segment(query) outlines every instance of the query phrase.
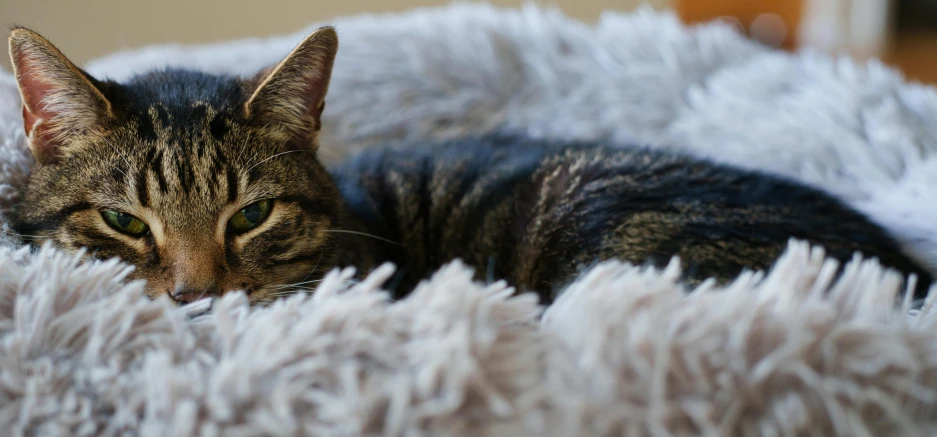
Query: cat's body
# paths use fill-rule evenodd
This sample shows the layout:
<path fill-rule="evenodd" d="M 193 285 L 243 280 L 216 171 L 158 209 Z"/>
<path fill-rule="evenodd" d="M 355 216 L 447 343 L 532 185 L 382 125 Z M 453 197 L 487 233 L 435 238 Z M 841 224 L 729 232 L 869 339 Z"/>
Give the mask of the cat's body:
<path fill-rule="evenodd" d="M 331 170 L 341 192 L 345 209 L 344 227 L 381 238 L 345 234 L 339 247 L 339 263 L 367 268 L 388 260 L 402 267 L 398 280 L 403 294 L 450 259 L 459 258 L 475 268 L 479 278 L 505 279 L 522 290 L 538 292 L 542 302 L 552 302 L 558 291 L 586 267 L 600 260 L 619 259 L 638 264 L 666 265 L 675 254 L 682 260 L 686 280 L 693 284 L 710 277 L 726 282 L 745 270 L 767 270 L 793 237 L 822 245 L 830 256 L 848 262 L 857 251 L 878 258 L 884 265 L 919 276 L 919 292 L 924 292 L 932 277 L 907 257 L 883 229 L 826 194 L 782 178 L 674 154 L 639 148 L 606 147 L 595 143 L 554 142 L 514 136 L 486 136 L 398 149 L 373 150 L 364 153 Z"/>
<path fill-rule="evenodd" d="M 25 29 L 13 30 L 11 52 L 24 102 L 24 126 L 38 165 L 12 218 L 17 231 L 36 242 L 51 241 L 64 250 L 90 248 L 92 257 L 118 257 L 136 266 L 135 277 L 146 279 L 148 296 L 167 295 L 181 303 L 234 290 L 245 290 L 253 303 L 269 302 L 298 286 L 308 286 L 335 266 L 356 265 L 364 272 L 387 260 L 400 265 L 396 291 L 402 294 L 442 264 L 459 257 L 477 269 L 480 277 L 504 278 L 523 291 L 536 291 L 546 303 L 585 266 L 610 258 L 661 265 L 678 254 L 687 266 L 687 279 L 694 283 L 704 278 L 731 279 L 744 269 L 767 269 L 793 236 L 823 245 L 830 254 L 845 261 L 858 251 L 929 284 L 930 278 L 880 227 L 823 193 L 778 178 L 669 154 L 577 144 L 558 145 L 515 137 L 476 138 L 404 151 L 374 150 L 328 171 L 316 160 L 317 136 L 337 41 L 333 29 L 321 29 L 309 37 L 281 63 L 249 80 L 172 70 L 150 73 L 124 84 L 97 81 L 75 67 L 47 41 Z"/>

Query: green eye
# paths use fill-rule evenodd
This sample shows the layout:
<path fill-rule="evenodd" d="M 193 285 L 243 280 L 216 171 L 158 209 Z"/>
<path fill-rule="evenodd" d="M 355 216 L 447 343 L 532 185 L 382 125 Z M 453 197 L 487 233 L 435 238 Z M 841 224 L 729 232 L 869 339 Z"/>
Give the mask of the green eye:
<path fill-rule="evenodd" d="M 141 220 L 129 214 L 111 210 L 103 210 L 101 213 L 107 224 L 116 230 L 117 230 L 128 235 L 137 237 L 142 236 L 149 231 L 148 226 Z"/>
<path fill-rule="evenodd" d="M 261 200 L 250 205 L 234 214 L 228 222 L 231 230 L 235 232 L 244 232 L 253 228 L 260 224 L 268 215 L 272 205 L 272 200 Z"/>

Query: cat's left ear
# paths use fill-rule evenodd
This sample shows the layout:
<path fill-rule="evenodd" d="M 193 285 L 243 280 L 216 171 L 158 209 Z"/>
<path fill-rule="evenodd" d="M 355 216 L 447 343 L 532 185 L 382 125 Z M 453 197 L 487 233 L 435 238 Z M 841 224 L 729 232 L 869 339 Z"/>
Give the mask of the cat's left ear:
<path fill-rule="evenodd" d="M 255 120 L 282 135 L 289 144 L 313 148 L 317 147 L 317 134 L 321 127 L 321 116 L 323 111 L 332 69 L 338 46 L 338 37 L 333 27 L 324 27 L 315 31 L 304 39 L 286 58 L 273 68 L 263 71 L 254 80 L 258 85 L 244 107 L 248 118 Z"/>
<path fill-rule="evenodd" d="M 13 28 L 9 40 L 10 53 L 15 75 L 22 98 L 22 112 L 25 131 L 32 154 L 42 164 L 54 163 L 72 147 L 76 144 L 73 140 L 75 135 L 100 129 L 113 115 L 111 105 L 89 76 L 72 63 L 53 45 L 39 34 L 21 27 Z"/>

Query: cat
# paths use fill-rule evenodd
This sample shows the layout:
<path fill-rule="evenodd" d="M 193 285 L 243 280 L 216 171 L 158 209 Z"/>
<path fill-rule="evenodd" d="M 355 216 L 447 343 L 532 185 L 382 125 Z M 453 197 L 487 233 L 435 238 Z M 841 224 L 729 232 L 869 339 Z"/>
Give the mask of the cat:
<path fill-rule="evenodd" d="M 744 270 L 767 270 L 793 237 L 823 246 L 830 256 L 846 261 L 859 252 L 918 279 L 917 294 L 923 293 L 932 278 L 880 227 L 827 194 L 786 179 L 671 153 L 598 144 L 538 140 L 520 135 L 490 135 L 401 148 L 394 145 L 375 148 L 328 169 L 317 159 L 318 131 L 339 40 L 333 28 L 315 30 L 278 64 L 247 79 L 174 69 L 145 73 L 123 83 L 96 79 L 74 65 L 50 41 L 20 26 L 10 33 L 10 52 L 23 102 L 24 130 L 37 165 L 12 216 L 13 228 L 35 245 L 49 240 L 61 250 L 75 252 L 87 247 L 86 258 L 118 258 L 136 267 L 131 277 L 145 279 L 148 297 L 167 296 L 178 305 L 236 290 L 244 291 L 252 304 L 267 304 L 298 289 L 311 288 L 329 269 L 353 265 L 363 274 L 388 260 L 401 268 L 389 286 L 399 298 L 440 266 L 458 257 L 476 269 L 479 278 L 504 279 L 520 291 L 536 293 L 546 305 L 585 267 L 608 258 L 660 266 L 676 255 L 686 265 L 684 280 L 691 286 L 711 277 L 726 283 Z"/>

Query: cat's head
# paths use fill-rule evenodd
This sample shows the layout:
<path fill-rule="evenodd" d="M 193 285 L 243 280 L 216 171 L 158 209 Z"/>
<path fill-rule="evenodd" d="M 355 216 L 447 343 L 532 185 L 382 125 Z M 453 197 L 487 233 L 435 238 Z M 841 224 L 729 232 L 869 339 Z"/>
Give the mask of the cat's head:
<path fill-rule="evenodd" d="M 117 257 L 137 267 L 132 276 L 147 280 L 147 293 L 152 297 L 167 295 L 181 303 L 234 290 L 245 290 L 253 303 L 270 301 L 288 285 L 314 280 L 333 265 L 332 228 L 339 218 L 339 195 L 328 174 L 316 158 L 317 135 L 337 46 L 337 32 L 327 26 L 312 33 L 280 63 L 248 80 L 192 72 L 168 70 L 141 75 L 123 84 L 97 80 L 78 68 L 42 36 L 23 28 L 14 29 L 10 37 L 10 51 L 22 99 L 25 134 L 37 163 L 23 198 L 13 214 L 16 230 L 37 242 L 50 240 L 62 249 L 76 251 L 85 246 L 96 259 Z"/>

